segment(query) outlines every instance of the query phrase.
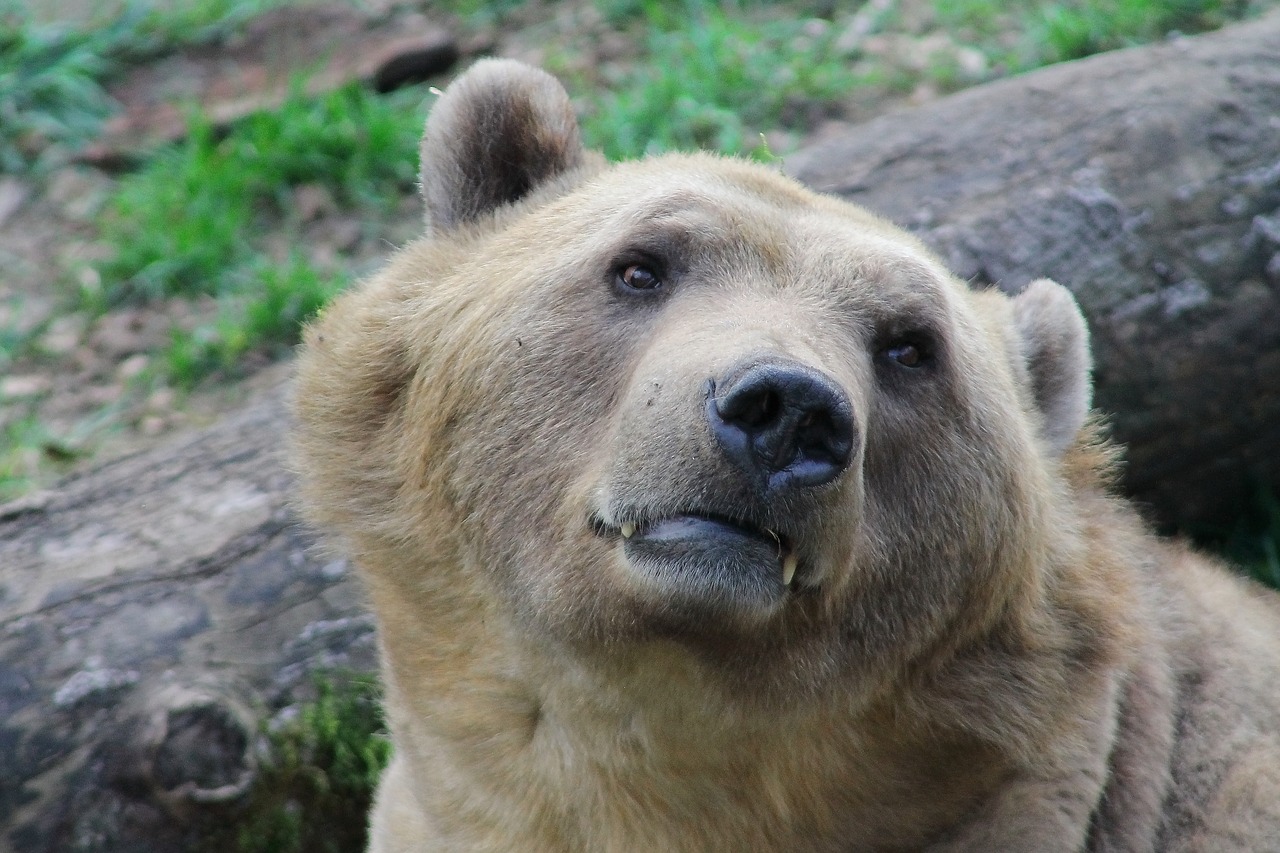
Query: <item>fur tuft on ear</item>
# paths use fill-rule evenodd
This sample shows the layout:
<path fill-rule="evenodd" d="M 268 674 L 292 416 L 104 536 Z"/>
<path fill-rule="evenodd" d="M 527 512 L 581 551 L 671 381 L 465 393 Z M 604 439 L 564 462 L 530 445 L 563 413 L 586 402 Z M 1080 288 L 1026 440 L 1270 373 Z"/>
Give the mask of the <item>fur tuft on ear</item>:
<path fill-rule="evenodd" d="M 1086 324 L 1075 299 L 1066 288 L 1048 279 L 1041 279 L 1032 282 L 1012 300 L 1014 320 L 1021 347 L 1021 353 L 1029 375 L 1035 402 L 1042 415 L 1044 437 L 1054 455 L 1060 456 L 1072 445 L 1088 414 L 1091 404 L 1091 358 Z"/>
<path fill-rule="evenodd" d="M 522 198 L 544 183 L 583 164 L 584 154 L 577 121 L 566 92 L 555 78 L 536 68 L 511 60 L 490 59 L 479 61 L 450 85 L 430 112 L 420 150 L 420 179 L 428 227 L 435 232 L 446 232 Z"/>

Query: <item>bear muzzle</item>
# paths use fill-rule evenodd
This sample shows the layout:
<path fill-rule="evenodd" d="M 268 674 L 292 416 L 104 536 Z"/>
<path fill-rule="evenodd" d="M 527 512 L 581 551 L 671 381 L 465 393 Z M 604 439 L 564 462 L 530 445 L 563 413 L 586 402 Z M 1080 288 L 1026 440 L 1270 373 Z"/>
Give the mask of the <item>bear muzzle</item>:
<path fill-rule="evenodd" d="M 839 486 L 855 459 L 859 436 L 849 396 L 834 379 L 813 367 L 781 355 L 756 356 L 740 359 L 702 383 L 698 406 L 704 438 L 681 442 L 662 418 L 652 419 L 650 406 L 634 410 L 643 413 L 631 428 L 640 448 L 665 447 L 672 464 L 659 469 L 645 464 L 653 454 L 632 450 L 602 493 L 607 496 L 590 520 L 595 533 L 618 544 L 634 578 L 660 609 L 699 619 L 728 617 L 752 625 L 777 613 L 791 597 L 816 593 L 831 555 L 824 552 L 822 521 L 848 500 Z"/>

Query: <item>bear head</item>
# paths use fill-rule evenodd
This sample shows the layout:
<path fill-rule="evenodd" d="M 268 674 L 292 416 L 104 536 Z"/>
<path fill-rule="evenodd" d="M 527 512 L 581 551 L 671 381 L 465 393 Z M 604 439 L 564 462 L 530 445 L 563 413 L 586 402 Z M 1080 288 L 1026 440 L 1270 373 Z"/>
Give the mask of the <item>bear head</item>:
<path fill-rule="evenodd" d="M 308 332 L 297 394 L 299 464 L 311 516 L 342 532 L 376 592 L 426 623 L 437 613 L 469 609 L 520 637 L 587 661 L 638 660 L 650 649 L 696 661 L 708 673 L 766 696 L 818 688 L 835 678 L 872 688 L 918 661 L 964 643 L 1038 596 L 1075 541 L 1062 469 L 1086 421 L 1090 392 L 1086 328 L 1073 298 L 1059 285 L 1039 280 L 1017 296 L 974 290 L 951 275 L 917 239 L 854 206 L 811 192 L 764 165 L 702 154 L 657 156 L 613 165 L 584 150 L 569 99 L 554 78 L 513 61 L 487 60 L 456 81 L 432 108 L 420 155 L 428 235 L 399 252 L 385 271 L 337 302 Z"/>

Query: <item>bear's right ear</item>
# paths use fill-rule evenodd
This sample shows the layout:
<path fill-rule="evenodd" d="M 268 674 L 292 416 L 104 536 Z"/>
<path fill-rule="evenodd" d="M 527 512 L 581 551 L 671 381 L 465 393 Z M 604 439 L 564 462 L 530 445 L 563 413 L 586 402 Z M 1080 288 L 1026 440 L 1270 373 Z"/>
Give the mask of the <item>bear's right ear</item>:
<path fill-rule="evenodd" d="M 519 199 L 546 182 L 583 164 L 584 154 L 577 121 L 566 92 L 554 76 L 514 60 L 480 60 L 447 88 L 430 112 L 420 150 L 420 178 L 428 228 L 436 233 L 446 232 Z"/>

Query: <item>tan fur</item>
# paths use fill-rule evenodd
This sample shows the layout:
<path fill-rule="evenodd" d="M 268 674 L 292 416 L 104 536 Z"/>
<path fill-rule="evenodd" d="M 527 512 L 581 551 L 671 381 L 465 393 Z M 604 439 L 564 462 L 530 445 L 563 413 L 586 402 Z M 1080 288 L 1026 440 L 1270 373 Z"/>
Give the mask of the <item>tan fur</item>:
<path fill-rule="evenodd" d="M 969 291 L 911 237 L 858 209 L 811 193 L 761 166 L 697 154 L 610 165 L 582 152 L 555 81 L 514 62 L 487 62 L 452 86 L 429 122 L 422 163 L 430 236 L 401 250 L 383 271 L 337 300 L 308 332 L 296 392 L 298 471 L 311 518 L 340 534 L 366 579 L 379 624 L 395 761 L 383 779 L 372 823 L 372 851 L 1267 850 L 1280 834 L 1280 611 L 1275 597 L 1150 534 L 1110 491 L 1113 454 L 1086 418 L 1088 346 L 1074 301 L 1056 285 L 1040 282 L 1021 298 Z M 729 461 L 707 424 L 708 402 L 746 368 L 782 359 L 830 380 L 850 406 L 856 449 L 831 482 L 763 497 Z M 617 530 L 696 510 L 783 532 L 802 560 L 795 585 L 755 592 L 703 562 L 689 576 L 648 573 L 626 554 Z M 937 352 L 922 373 L 886 361 L 886 346 L 929 329 Z M 662 291 L 638 295 L 617 285 L 618 270 L 639 261 L 664 268 Z M 529 168 L 501 153 L 514 146 L 552 153 Z M 502 127 L 504 143 L 488 145 L 479 127 Z"/>

